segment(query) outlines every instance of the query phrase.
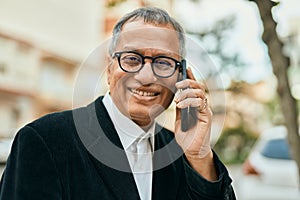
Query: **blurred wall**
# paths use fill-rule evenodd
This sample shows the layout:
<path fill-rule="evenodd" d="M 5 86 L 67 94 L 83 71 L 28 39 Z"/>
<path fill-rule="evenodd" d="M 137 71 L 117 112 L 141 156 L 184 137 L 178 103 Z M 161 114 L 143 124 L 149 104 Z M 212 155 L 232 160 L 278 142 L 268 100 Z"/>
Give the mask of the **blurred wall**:
<path fill-rule="evenodd" d="M 103 37 L 103 30 L 104 12 L 103 1 L 89 0 L 66 0 L 62 1 L 54 0 L 30 0 L 26 1 L 8 0 L 2 0 L 0 3 L 0 137 L 13 137 L 17 129 L 30 121 L 47 113 L 65 109 L 70 109 L 72 106 L 72 95 L 74 82 L 82 61 L 86 58 L 92 49 L 96 47 Z M 95 68 L 86 73 L 95 74 Z"/>
<path fill-rule="evenodd" d="M 66 0 L 62 1 L 56 0 L 30 0 L 26 1 L 12 0 L 1 0 L 0 5 L 0 31 L 28 40 L 36 44 L 40 47 L 45 48 L 76 59 L 82 59 L 97 43 L 101 37 L 102 29 L 101 24 L 103 15 L 103 6 L 101 5 L 103 1 L 91 0 Z"/>

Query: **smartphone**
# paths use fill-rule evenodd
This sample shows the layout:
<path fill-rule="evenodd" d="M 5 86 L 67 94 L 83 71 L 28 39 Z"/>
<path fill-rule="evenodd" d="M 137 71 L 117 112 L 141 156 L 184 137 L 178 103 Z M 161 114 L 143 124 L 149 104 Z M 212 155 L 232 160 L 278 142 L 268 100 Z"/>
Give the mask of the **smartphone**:
<path fill-rule="evenodd" d="M 189 120 L 189 107 L 181 109 L 181 130 L 183 131 L 187 131 L 189 128 L 188 124 Z M 183 80 L 187 79 L 186 62 L 187 61 L 183 59 L 182 62 L 182 80 Z"/>

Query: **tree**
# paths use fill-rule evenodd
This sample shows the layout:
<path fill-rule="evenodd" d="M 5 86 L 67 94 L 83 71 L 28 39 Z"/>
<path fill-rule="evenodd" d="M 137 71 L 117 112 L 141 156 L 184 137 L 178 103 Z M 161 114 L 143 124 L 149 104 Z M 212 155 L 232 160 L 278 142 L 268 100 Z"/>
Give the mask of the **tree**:
<path fill-rule="evenodd" d="M 268 52 L 272 65 L 274 74 L 278 80 L 277 93 L 279 97 L 282 113 L 284 117 L 286 127 L 288 131 L 287 138 L 291 148 L 291 154 L 293 158 L 296 162 L 298 167 L 299 180 L 300 182 L 300 140 L 298 122 L 297 124 L 298 116 L 297 102 L 292 96 L 290 88 L 287 71 L 289 67 L 290 61 L 288 57 L 283 54 L 283 44 L 279 38 L 276 29 L 277 24 L 274 19 L 272 13 L 272 8 L 278 4 L 270 0 L 248 0 L 254 2 L 257 4 L 263 25 L 264 29 L 262 39 L 268 47 Z"/>
<path fill-rule="evenodd" d="M 230 15 L 215 22 L 208 30 L 194 31 L 187 30 L 187 33 L 197 37 L 201 42 L 205 48 L 205 49 L 210 56 L 214 58 L 214 59 L 220 67 L 219 70 L 211 72 L 206 76 L 210 77 L 219 76 L 220 73 L 225 73 L 230 74 L 231 78 L 236 80 L 241 78 L 239 76 L 242 69 L 247 66 L 247 63 L 240 59 L 240 55 L 239 52 L 230 52 L 229 54 L 227 49 L 226 51 L 226 47 L 231 45 L 230 42 L 229 35 L 232 34 L 233 29 L 236 25 L 236 15 Z"/>

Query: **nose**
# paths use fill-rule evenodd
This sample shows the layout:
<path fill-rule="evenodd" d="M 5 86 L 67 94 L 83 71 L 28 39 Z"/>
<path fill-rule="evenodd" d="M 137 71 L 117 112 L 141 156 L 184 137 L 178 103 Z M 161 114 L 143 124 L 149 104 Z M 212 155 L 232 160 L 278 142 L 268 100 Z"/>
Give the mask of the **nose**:
<path fill-rule="evenodd" d="M 140 71 L 135 74 L 135 79 L 139 81 L 140 83 L 144 85 L 148 85 L 156 81 L 157 79 L 152 70 L 151 63 L 150 61 L 146 61 L 144 65 Z"/>

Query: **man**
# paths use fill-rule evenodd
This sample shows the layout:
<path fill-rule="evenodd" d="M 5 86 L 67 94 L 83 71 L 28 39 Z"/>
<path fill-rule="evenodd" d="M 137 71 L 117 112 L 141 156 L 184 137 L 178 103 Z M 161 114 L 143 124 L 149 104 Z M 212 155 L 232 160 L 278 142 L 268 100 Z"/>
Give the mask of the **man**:
<path fill-rule="evenodd" d="M 124 16 L 114 27 L 113 37 L 109 51 L 107 73 L 109 92 L 86 107 L 68 111 L 47 115 L 23 127 L 16 136 L 1 182 L 0 199 L 86 199 L 123 199 L 127 200 L 136 199 L 148 200 L 153 199 L 235 199 L 228 172 L 211 149 L 209 144 L 211 127 L 212 113 L 207 103 L 204 86 L 196 82 L 191 70 L 187 71 L 188 79 L 181 81 L 182 73 L 182 60 L 184 56 L 184 34 L 180 25 L 163 10 L 155 8 L 140 8 Z M 169 107 L 174 98 L 176 105 L 176 119 L 174 134 L 153 121 L 156 117 Z M 180 111 L 190 106 L 190 128 L 186 131 L 181 131 L 181 122 Z"/>

